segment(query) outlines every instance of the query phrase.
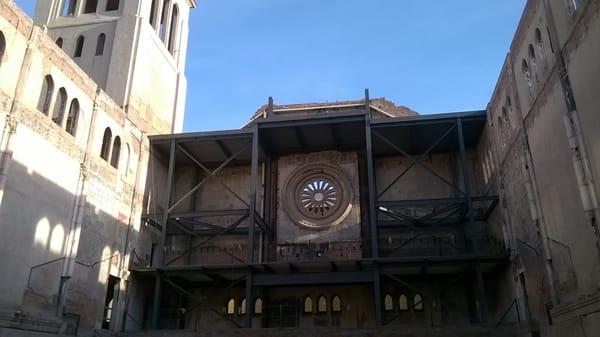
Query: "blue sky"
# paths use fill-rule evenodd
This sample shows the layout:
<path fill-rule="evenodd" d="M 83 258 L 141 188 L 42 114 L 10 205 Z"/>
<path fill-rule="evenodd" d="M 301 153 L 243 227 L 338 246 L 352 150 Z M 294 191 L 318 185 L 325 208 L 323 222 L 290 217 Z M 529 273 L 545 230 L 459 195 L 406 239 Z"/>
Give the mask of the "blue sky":
<path fill-rule="evenodd" d="M 490 97 L 526 0 L 438 0 L 434 1 L 412 0 L 198 0 L 198 7 L 191 12 L 187 71 L 188 93 L 184 130 L 189 131 L 239 128 L 272 95 L 276 104 L 362 99 L 364 88 L 370 88 L 371 97 L 385 97 L 423 114 L 484 109 Z M 35 0 L 15 0 L 29 13 L 33 12 Z"/>

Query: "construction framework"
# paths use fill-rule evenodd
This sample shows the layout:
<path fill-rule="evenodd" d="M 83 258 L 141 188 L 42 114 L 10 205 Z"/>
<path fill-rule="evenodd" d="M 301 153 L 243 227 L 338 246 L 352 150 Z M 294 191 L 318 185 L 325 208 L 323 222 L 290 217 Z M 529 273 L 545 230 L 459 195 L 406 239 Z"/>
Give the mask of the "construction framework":
<path fill-rule="evenodd" d="M 377 326 L 382 326 L 393 320 L 384 320 L 381 284 L 383 278 L 419 292 L 426 299 L 431 295 L 403 279 L 401 275 L 454 274 L 446 284 L 452 284 L 466 275 L 472 275 L 477 310 L 473 322 L 486 322 L 484 274 L 508 262 L 507 251 L 490 252 L 482 247 L 481 233 L 485 232 L 486 220 L 498 202 L 498 195 L 472 195 L 472 173 L 468 170 L 466 150 L 476 146 L 486 121 L 485 111 L 382 119 L 372 118 L 368 91 L 365 91 L 364 112 L 339 114 L 331 113 L 305 117 L 270 116 L 273 110 L 272 98 L 267 109 L 267 118 L 254 120 L 248 127 L 239 130 L 151 136 L 152 151 L 164 157 L 169 166 L 164 184 L 167 198 L 158 222 L 156 214 L 144 216 L 144 220 L 153 224 L 161 233 L 159 256 L 152 266 L 135 266 L 132 271 L 136 277 L 155 278 L 151 328 L 159 328 L 161 297 L 165 283 L 192 300 L 192 304 L 209 303 L 210 299 L 194 295 L 189 289 L 199 285 L 219 284 L 231 287 L 245 284 L 245 298 L 251 299 L 257 287 L 327 284 L 371 284 L 373 292 L 374 315 Z M 362 257 L 350 260 L 277 261 L 271 249 L 276 225 L 271 207 L 276 191 L 272 177 L 274 158 L 291 153 L 304 153 L 327 150 L 354 151 L 363 155 L 366 168 L 362 178 L 365 183 L 362 193 L 365 203 L 362 219 L 366 219 Z M 455 191 L 455 197 L 408 200 L 391 200 L 385 197 L 388 190 L 405 176 L 410 169 L 417 166 L 427 171 Z M 447 224 L 461 225 L 466 240 L 464 250 L 448 252 L 441 248 L 435 253 L 411 256 L 397 256 L 397 252 L 415 239 L 428 235 L 426 229 Z M 246 207 L 241 209 L 229 209 L 180 213 L 175 211 L 182 202 L 195 196 L 195 192 L 210 179 L 215 179 L 223 188 L 224 193 L 230 193 Z M 225 265 L 204 265 L 190 264 L 189 255 L 193 249 L 203 246 L 213 246 L 213 240 L 226 234 L 247 235 L 245 257 L 223 251 L 235 262 Z M 431 153 L 458 152 L 462 183 L 451 182 L 424 161 Z M 410 165 L 397 173 L 397 177 L 384 188 L 377 189 L 375 159 L 387 156 L 400 156 L 409 160 Z M 249 195 L 240 195 L 217 176 L 227 165 L 250 166 Z M 173 191 L 176 165 L 193 165 L 206 176 L 184 194 L 175 198 Z M 382 249 L 379 244 L 381 231 L 407 230 L 416 234 L 391 249 Z M 188 249 L 174 257 L 165 258 L 165 245 L 170 235 L 185 235 L 189 237 Z M 227 318 L 218 307 L 212 309 L 237 326 L 252 327 L 251 301 L 247 301 L 243 325 Z M 238 220 L 225 227 L 209 223 L 203 217 L 235 216 Z M 420 209 L 426 214 L 412 215 L 405 209 Z M 259 171 L 263 172 L 261 186 L 256 183 L 260 180 Z M 193 238 L 201 240 L 192 245 Z M 257 242 L 258 234 L 264 239 Z"/>

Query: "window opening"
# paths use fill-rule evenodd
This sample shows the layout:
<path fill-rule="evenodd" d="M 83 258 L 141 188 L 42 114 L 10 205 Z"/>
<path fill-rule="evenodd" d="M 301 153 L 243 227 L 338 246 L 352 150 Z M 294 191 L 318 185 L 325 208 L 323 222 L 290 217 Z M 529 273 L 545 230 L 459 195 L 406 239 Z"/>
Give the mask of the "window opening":
<path fill-rule="evenodd" d="M 263 313 L 263 302 L 261 298 L 257 298 L 255 301 L 254 306 L 254 314 L 258 315 Z"/>
<path fill-rule="evenodd" d="M 340 312 L 342 311 L 341 304 L 341 300 L 339 296 L 334 296 L 333 300 L 332 301 L 332 311 L 335 312 Z"/>
<path fill-rule="evenodd" d="M 116 136 L 113 143 L 112 153 L 111 160 L 111 164 L 114 168 L 118 168 L 120 156 L 121 142 L 120 137 Z"/>
<path fill-rule="evenodd" d="M 399 298 L 399 310 L 402 311 L 407 311 L 408 309 L 408 303 L 407 296 L 403 294 L 401 294 Z"/>
<path fill-rule="evenodd" d="M 239 311 L 240 315 L 244 315 L 246 312 L 246 300 L 247 299 L 243 298 L 240 304 L 240 309 Z"/>
<path fill-rule="evenodd" d="M 77 39 L 76 46 L 74 54 L 74 57 L 77 58 L 82 56 L 83 49 L 85 40 L 83 36 L 79 36 Z"/>
<path fill-rule="evenodd" d="M 104 33 L 101 33 L 98 37 L 95 56 L 99 56 L 103 55 L 104 51 L 106 36 Z"/>
<path fill-rule="evenodd" d="M 322 313 L 323 312 L 327 312 L 327 301 L 325 297 L 324 296 L 320 296 L 318 300 L 318 312 Z"/>
<path fill-rule="evenodd" d="M 304 300 L 304 310 L 303 308 L 304 313 L 312 313 L 313 311 L 313 302 L 311 297 L 310 296 L 306 296 Z"/>
<path fill-rule="evenodd" d="M 112 133 L 109 127 L 107 127 L 104 132 L 102 144 L 101 151 L 100 155 L 102 159 L 108 161 L 110 150 L 111 143 L 112 139 Z"/>
<path fill-rule="evenodd" d="M 115 11 L 119 9 L 120 1 L 118 0 L 107 0 L 106 7 L 106 11 Z"/>
<path fill-rule="evenodd" d="M 77 99 L 73 99 L 70 106 L 66 124 L 66 131 L 73 136 L 75 136 L 76 135 L 79 112 L 80 108 L 79 103 Z"/>
<path fill-rule="evenodd" d="M 67 101 L 67 94 L 65 89 L 64 87 L 59 89 L 58 97 L 57 98 L 57 103 L 59 104 L 55 104 L 54 111 L 52 117 L 53 122 L 57 124 L 58 125 L 62 126 L 62 124 L 66 107 Z"/>
<path fill-rule="evenodd" d="M 232 315 L 235 314 L 235 300 L 234 298 L 230 298 L 227 303 L 226 312 L 228 315 Z"/>
<path fill-rule="evenodd" d="M 424 309 L 423 300 L 422 302 L 422 297 L 420 294 L 416 294 L 414 297 L 414 310 L 417 311 L 423 311 Z"/>
<path fill-rule="evenodd" d="M 102 325 L 102 329 L 111 329 L 111 321 L 113 312 L 114 304 L 115 294 L 117 290 L 120 279 L 114 276 L 110 275 L 108 281 L 108 285 L 105 298 L 103 317 Z"/>
<path fill-rule="evenodd" d="M 46 75 L 44 79 L 40 95 L 38 106 L 38 110 L 42 112 L 43 114 L 48 115 L 49 112 L 54 90 L 54 83 L 51 75 Z"/>
<path fill-rule="evenodd" d="M 171 20 L 170 31 L 169 36 L 168 49 L 173 56 L 175 53 L 175 46 L 176 40 L 178 33 L 179 10 L 177 5 L 174 5 L 172 11 Z"/>
<path fill-rule="evenodd" d="M 98 0 L 87 0 L 84 7 L 84 12 L 85 14 L 94 13 L 97 11 L 98 4 Z"/>
<path fill-rule="evenodd" d="M 60 48 L 62 49 L 63 45 L 63 40 L 60 36 L 56 41 L 56 45 Z"/>
<path fill-rule="evenodd" d="M 64 0 L 63 3 L 62 11 L 61 12 L 61 16 L 73 16 L 76 14 L 75 13 L 77 2 L 76 0 Z"/>

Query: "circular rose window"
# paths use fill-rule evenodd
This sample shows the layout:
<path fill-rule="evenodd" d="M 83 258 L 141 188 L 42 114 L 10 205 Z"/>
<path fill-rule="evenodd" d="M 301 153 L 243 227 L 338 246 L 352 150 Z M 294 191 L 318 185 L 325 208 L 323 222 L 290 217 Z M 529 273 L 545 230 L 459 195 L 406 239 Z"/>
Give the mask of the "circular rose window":
<path fill-rule="evenodd" d="M 311 164 L 300 167 L 292 173 L 284 185 L 283 204 L 285 212 L 295 223 L 305 228 L 316 230 L 326 229 L 341 222 L 349 213 L 352 206 L 353 192 L 350 180 L 342 170 L 332 165 L 324 164 Z"/>

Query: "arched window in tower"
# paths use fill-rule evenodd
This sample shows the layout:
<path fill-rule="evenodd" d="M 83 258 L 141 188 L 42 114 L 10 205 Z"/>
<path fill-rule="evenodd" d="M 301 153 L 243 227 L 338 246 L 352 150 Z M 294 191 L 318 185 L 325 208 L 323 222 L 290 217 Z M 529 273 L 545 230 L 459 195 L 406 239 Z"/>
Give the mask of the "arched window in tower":
<path fill-rule="evenodd" d="M 149 24 L 155 28 L 156 28 L 156 18 L 157 14 L 156 11 L 158 7 L 157 8 L 157 4 L 158 0 L 152 0 L 149 18 Z"/>
<path fill-rule="evenodd" d="M 324 296 L 320 296 L 318 300 L 317 311 L 320 313 L 327 312 L 327 301 L 325 297 Z"/>
<path fill-rule="evenodd" d="M 60 87 L 54 108 L 54 110 L 52 116 L 52 121 L 58 125 L 62 126 L 62 124 L 66 107 L 67 101 L 67 95 L 65 87 L 61 88 Z"/>
<path fill-rule="evenodd" d="M 172 55 L 175 55 L 176 46 L 178 33 L 179 17 L 179 10 L 177 5 L 175 4 L 172 9 L 172 11 L 170 29 L 168 47 L 168 49 Z"/>
<path fill-rule="evenodd" d="M 92 13 L 96 13 L 98 5 L 98 0 L 86 0 L 86 2 L 84 8 L 84 12 L 85 14 Z"/>
<path fill-rule="evenodd" d="M 304 299 L 303 312 L 306 313 L 312 313 L 313 311 L 313 301 L 311 297 L 310 296 L 306 296 Z"/>
<path fill-rule="evenodd" d="M 73 99 L 70 106 L 69 111 L 67 118 L 66 125 L 66 131 L 73 136 L 77 135 L 76 134 L 80 107 L 79 103 L 77 99 Z"/>
<path fill-rule="evenodd" d="M 6 48 L 6 41 L 3 33 L 0 30 L 0 66 L 2 66 L 2 63 L 4 56 Z"/>
<path fill-rule="evenodd" d="M 74 16 L 75 14 L 77 4 L 77 0 L 63 0 L 63 4 L 61 11 L 61 16 Z"/>
<path fill-rule="evenodd" d="M 56 41 L 56 45 L 60 48 L 62 49 L 63 45 L 63 41 L 62 37 L 59 37 Z"/>
<path fill-rule="evenodd" d="M 103 137 L 100 155 L 100 157 L 106 161 L 108 161 L 112 139 L 112 135 L 111 128 L 107 127 L 104 132 Z"/>
<path fill-rule="evenodd" d="M 38 110 L 42 112 L 43 114 L 48 115 L 54 91 L 54 82 L 51 75 L 46 75 L 44 79 L 38 103 Z"/>
<path fill-rule="evenodd" d="M 545 55 L 544 45 L 543 38 L 540 28 L 536 28 L 535 33 L 535 39 L 536 45 L 538 52 L 539 58 L 544 68 L 548 67 L 547 61 Z"/>
<path fill-rule="evenodd" d="M 230 298 L 227 302 L 226 310 L 226 314 L 231 315 L 235 314 L 235 308 L 236 308 L 235 304 L 235 300 L 234 298 Z"/>
<path fill-rule="evenodd" d="M 119 10 L 120 2 L 119 0 L 107 0 L 106 5 L 106 11 L 114 11 Z"/>
<path fill-rule="evenodd" d="M 538 70 L 537 61 L 536 55 L 534 47 L 530 44 L 528 47 L 528 54 L 531 66 L 531 71 L 536 83 L 539 82 Z"/>
<path fill-rule="evenodd" d="M 342 311 L 342 307 L 341 300 L 339 296 L 334 296 L 332 300 L 332 312 L 340 312 Z"/>
<path fill-rule="evenodd" d="M 524 59 L 523 58 L 522 65 L 522 71 L 524 76 L 527 83 L 529 96 L 530 96 L 530 100 L 533 96 L 533 89 L 532 84 L 530 70 L 527 61 Z"/>
<path fill-rule="evenodd" d="M 79 36 L 76 41 L 76 44 L 74 53 L 74 57 L 77 58 L 81 57 L 83 52 L 84 44 L 85 40 L 83 36 Z"/>
<path fill-rule="evenodd" d="M 169 16 L 170 1 L 168 0 L 164 0 L 160 22 L 159 29 L 159 37 L 163 42 L 167 41 L 165 40 L 167 32 L 166 33 L 167 27 L 167 23 Z"/>
<path fill-rule="evenodd" d="M 414 310 L 417 311 L 423 311 L 424 309 L 423 300 L 421 295 L 419 294 L 415 294 L 414 299 Z"/>
<path fill-rule="evenodd" d="M 119 136 L 116 136 L 113 143 L 112 151 L 111 160 L 110 164 L 115 168 L 118 168 L 120 156 L 121 145 L 121 141 Z"/>
<path fill-rule="evenodd" d="M 95 54 L 96 56 L 100 56 L 104 54 L 104 52 L 106 36 L 104 33 L 102 33 L 98 36 L 96 48 L 96 52 Z"/>
<path fill-rule="evenodd" d="M 263 301 L 261 298 L 257 298 L 255 301 L 254 306 L 254 313 L 255 315 L 259 315 L 263 313 Z"/>
<path fill-rule="evenodd" d="M 401 294 L 399 298 L 399 310 L 402 311 L 407 311 L 408 309 L 408 300 L 406 295 L 402 294 Z"/>
<path fill-rule="evenodd" d="M 384 298 L 384 310 L 387 311 L 393 311 L 394 309 L 394 305 L 392 296 L 390 294 L 386 294 Z"/>

